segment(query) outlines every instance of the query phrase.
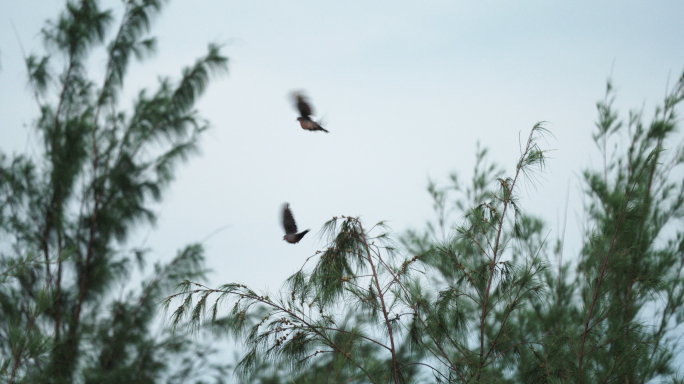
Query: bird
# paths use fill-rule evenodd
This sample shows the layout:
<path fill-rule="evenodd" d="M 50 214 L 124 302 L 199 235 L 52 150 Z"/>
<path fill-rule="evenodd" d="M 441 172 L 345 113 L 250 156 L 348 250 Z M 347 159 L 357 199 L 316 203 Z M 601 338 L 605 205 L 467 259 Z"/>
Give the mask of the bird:
<path fill-rule="evenodd" d="M 329 134 L 329 131 L 323 128 L 319 123 L 312 120 L 311 115 L 313 114 L 313 110 L 306 97 L 302 93 L 298 92 L 293 92 L 293 97 L 296 102 L 296 107 L 301 115 L 297 119 L 299 122 L 302 129 L 312 131 L 323 131 Z"/>
<path fill-rule="evenodd" d="M 286 233 L 282 238 L 289 243 L 294 244 L 298 243 L 310 230 L 308 229 L 302 232 L 297 233 L 297 226 L 291 211 L 290 211 L 288 203 L 284 203 L 282 211 L 282 223 Z"/>

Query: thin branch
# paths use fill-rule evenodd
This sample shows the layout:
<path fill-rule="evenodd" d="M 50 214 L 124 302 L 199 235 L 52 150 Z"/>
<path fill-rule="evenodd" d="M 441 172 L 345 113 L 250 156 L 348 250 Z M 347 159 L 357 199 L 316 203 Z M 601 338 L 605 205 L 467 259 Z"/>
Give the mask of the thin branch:
<path fill-rule="evenodd" d="M 582 335 L 582 340 L 580 345 L 578 369 L 579 383 L 582 384 L 582 368 L 584 356 L 584 347 L 591 317 L 598 296 L 598 292 L 603 280 L 606 271 L 608 260 L 611 254 L 627 209 L 627 206 L 631 199 L 632 194 L 639 180 L 641 175 L 652 156 L 655 152 L 651 152 L 641 168 L 640 172 L 635 181 L 624 204 L 613 235 L 609 249 L 604 259 L 603 265 L 594 292 L 592 301 L 590 305 L 584 327 L 584 331 Z"/>
<path fill-rule="evenodd" d="M 388 316 L 388 314 L 384 299 L 384 296 L 380 287 L 379 280 L 371 255 L 362 225 L 358 219 L 354 219 L 358 225 L 367 251 L 367 257 L 372 269 L 376 286 L 381 303 L 383 313 L 390 341 L 393 367 L 394 379 L 396 384 L 400 383 L 399 382 L 398 369 L 392 328 Z"/>
<path fill-rule="evenodd" d="M 499 252 L 499 248 L 500 240 L 503 228 L 503 222 L 505 218 L 508 207 L 513 195 L 514 188 L 521 170 L 523 166 L 522 162 L 529 153 L 531 148 L 532 140 L 535 129 L 533 128 L 528 138 L 527 144 L 524 152 L 521 156 L 512 182 L 510 188 L 506 188 L 503 184 L 504 202 L 504 206 L 500 217 L 493 254 L 491 264 L 490 272 L 486 289 L 480 322 L 480 368 L 482 368 L 484 364 L 484 336 L 486 315 L 492 280 L 493 280 L 495 264 L 497 260 L 497 255 Z"/>

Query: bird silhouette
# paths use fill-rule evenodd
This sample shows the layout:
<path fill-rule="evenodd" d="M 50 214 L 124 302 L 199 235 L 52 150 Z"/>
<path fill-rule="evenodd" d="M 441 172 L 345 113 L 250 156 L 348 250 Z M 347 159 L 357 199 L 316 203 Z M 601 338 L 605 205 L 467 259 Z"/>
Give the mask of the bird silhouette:
<path fill-rule="evenodd" d="M 299 242 L 309 230 L 309 229 L 297 234 L 297 226 L 291 211 L 290 211 L 288 203 L 284 203 L 282 211 L 282 223 L 286 233 L 282 239 L 288 242 L 288 243 L 295 244 Z"/>
<path fill-rule="evenodd" d="M 301 115 L 297 119 L 299 122 L 302 129 L 312 131 L 323 131 L 327 133 L 330 132 L 325 129 L 317 122 L 316 122 L 311 119 L 311 115 L 314 114 L 313 110 L 306 97 L 302 93 L 298 92 L 293 92 L 293 97 L 296 103 L 296 107 Z"/>

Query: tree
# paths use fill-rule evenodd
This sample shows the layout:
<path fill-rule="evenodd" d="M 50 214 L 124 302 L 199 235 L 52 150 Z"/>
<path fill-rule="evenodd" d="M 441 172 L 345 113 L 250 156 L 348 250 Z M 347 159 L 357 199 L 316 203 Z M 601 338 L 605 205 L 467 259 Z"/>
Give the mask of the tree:
<path fill-rule="evenodd" d="M 289 278 L 280 296 L 272 299 L 241 284 L 228 284 L 214 290 L 189 281 L 182 284 L 178 295 L 186 298 L 172 315 L 173 323 L 198 327 L 206 310 L 212 314 L 212 320 L 225 327 L 237 338 L 243 338 L 248 351 L 237 366 L 237 373 L 251 379 L 258 359 L 277 360 L 296 372 L 304 372 L 311 360 L 327 360 L 327 380 L 341 379 L 375 383 L 388 382 L 410 382 L 424 376 L 426 366 L 437 381 L 497 381 L 504 366 L 502 358 L 520 345 L 511 342 L 508 318 L 531 295 L 539 294 L 543 288 L 538 276 L 546 267 L 535 254 L 524 258 L 526 263 L 504 260 L 503 251 L 510 240 L 522 236 L 521 216 L 514 192 L 520 176 L 545 166 L 544 151 L 535 143 L 546 131 L 540 123 L 533 127 L 513 177 L 498 179 L 500 189 L 487 195 L 489 199 L 470 210 L 453 243 L 409 258 L 399 259 L 387 232 L 376 233 L 386 227 L 381 222 L 367 231 L 357 217 L 334 218 L 323 227 L 329 242 L 312 270 L 301 270 Z M 449 277 L 453 285 L 434 294 L 419 271 L 439 259 L 449 260 L 453 274 Z M 226 318 L 217 318 L 219 304 L 229 299 L 233 308 Z M 506 217 L 514 216 L 510 226 Z M 310 374 L 304 376 L 314 382 Z"/>
<path fill-rule="evenodd" d="M 227 61 L 217 45 L 211 44 L 206 55 L 184 70 L 179 80 L 163 78 L 155 91 L 140 90 L 129 113 L 118 105 L 125 75 L 133 56 L 142 61 L 155 51 L 155 39 L 148 36 L 152 19 L 161 12 L 163 0 L 127 0 L 113 38 L 105 38 L 113 23 L 112 10 L 101 10 L 96 0 L 67 1 L 65 11 L 41 31 L 50 55 L 26 57 L 29 81 L 40 112 L 35 127 L 43 141 L 43 151 L 36 156 L 0 154 L 0 234 L 2 238 L 2 284 L 0 288 L 0 376 L 5 382 L 96 383 L 117 383 L 186 382 L 216 375 L 219 382 L 224 368 L 210 363 L 211 351 L 182 335 L 174 335 L 164 325 L 154 337 L 156 303 L 169 292 L 170 287 L 183 279 L 203 279 L 205 274 L 201 244 L 185 246 L 169 264 L 158 264 L 139 289 L 117 297 L 111 294 L 114 288 L 122 288 L 135 265 L 144 266 L 146 250 L 126 247 L 127 236 L 139 226 L 154 223 L 155 215 L 150 209 L 150 202 L 159 201 L 172 180 L 177 165 L 196 152 L 199 138 L 208 125 L 193 107 L 206 88 L 211 74 L 221 74 L 227 70 Z M 100 47 L 106 47 L 105 77 L 99 82 L 88 77 L 86 59 Z M 63 68 L 56 77 L 54 68 Z"/>
<path fill-rule="evenodd" d="M 677 383 L 675 359 L 680 352 L 681 326 L 684 319 L 682 271 L 684 267 L 682 220 L 684 197 L 684 183 L 675 179 L 677 169 L 682 165 L 684 149 L 681 145 L 672 145 L 677 123 L 675 108 L 684 97 L 684 75 L 655 112 L 651 123 L 647 126 L 642 122 L 643 110 L 630 112 L 627 124 L 623 124 L 613 106 L 615 95 L 609 80 L 605 99 L 597 104 L 599 115 L 594 140 L 604 156 L 604 168 L 598 171 L 588 170 L 584 171 L 585 193 L 587 203 L 584 246 L 578 260 L 560 266 L 557 273 L 547 273 L 545 279 L 550 291 L 549 300 L 534 302 L 519 320 L 524 326 L 524 337 L 545 340 L 545 357 L 526 351 L 521 356 L 517 379 L 530 382 L 544 382 L 556 379 L 578 382 L 601 382 L 644 383 L 668 378 Z M 608 143 L 613 134 L 619 144 L 620 134 L 627 137 L 627 145 L 616 145 L 614 153 L 607 153 Z M 568 273 L 572 264 L 577 267 L 574 276 Z M 555 251 L 563 252 L 561 243 Z"/>
<path fill-rule="evenodd" d="M 627 125 L 628 147 L 609 156 L 607 141 L 625 130 L 612 106 L 614 95 L 609 81 L 606 99 L 598 104 L 599 118 L 594 139 L 606 158 L 603 171 L 585 171 L 586 196 L 591 202 L 586 211 L 587 232 L 579 259 L 556 263 L 564 246 L 559 239 L 552 248 L 542 219 L 525 214 L 517 196 L 523 182 L 535 183 L 537 172 L 546 171 L 546 152 L 536 141 L 547 132 L 541 123 L 533 127 L 512 175 L 506 178 L 497 165 L 486 166 L 486 150 L 479 150 L 472 184 L 463 186 L 455 173 L 451 177 L 451 185 L 444 187 L 430 181 L 428 191 L 433 199 L 436 219 L 423 230 L 413 230 L 400 237 L 401 251 L 383 222 L 367 229 L 358 217 L 334 217 L 321 230 L 328 240 L 324 250 L 309 258 L 317 258 L 314 266 L 307 269 L 306 264 L 286 281 L 279 294 L 261 293 L 240 283 L 229 283 L 215 289 L 187 280 L 164 302 L 176 327 L 199 329 L 205 324 L 240 341 L 246 351 L 235 369 L 240 378 L 264 383 L 303 382 L 407 383 L 411 382 L 486 383 L 579 383 L 600 382 L 641 383 L 665 379 L 677 382 L 675 359 L 681 334 L 676 331 L 684 320 L 684 234 L 682 230 L 684 183 L 673 181 L 674 169 L 684 162 L 684 146 L 674 147 L 666 161 L 665 145 L 677 126 L 675 108 L 684 97 L 684 75 L 646 129 L 640 112 L 632 112 Z M 221 304 L 230 304 L 228 314 L 220 313 Z M 451 222 L 452 213 L 461 218 Z"/>

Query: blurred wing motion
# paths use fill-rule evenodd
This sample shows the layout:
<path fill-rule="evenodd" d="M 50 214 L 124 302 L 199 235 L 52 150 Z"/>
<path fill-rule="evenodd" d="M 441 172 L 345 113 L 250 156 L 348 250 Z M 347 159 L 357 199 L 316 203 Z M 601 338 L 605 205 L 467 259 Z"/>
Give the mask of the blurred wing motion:
<path fill-rule="evenodd" d="M 294 91 L 293 96 L 296 102 L 296 107 L 300 113 L 300 117 L 304 119 L 310 119 L 311 114 L 314 114 L 312 109 L 307 99 L 303 94 Z"/>
<path fill-rule="evenodd" d="M 297 226 L 291 211 L 290 211 L 288 202 L 283 205 L 282 216 L 282 223 L 286 233 L 283 238 L 283 239 L 289 243 L 295 244 L 299 242 L 309 230 L 309 229 L 297 234 Z"/>
<path fill-rule="evenodd" d="M 293 97 L 295 101 L 295 105 L 300 115 L 297 119 L 300 123 L 301 129 L 312 131 L 323 131 L 327 133 L 329 132 L 319 124 L 311 119 L 311 115 L 313 114 L 313 109 L 305 96 L 301 93 L 297 92 L 293 92 Z"/>

